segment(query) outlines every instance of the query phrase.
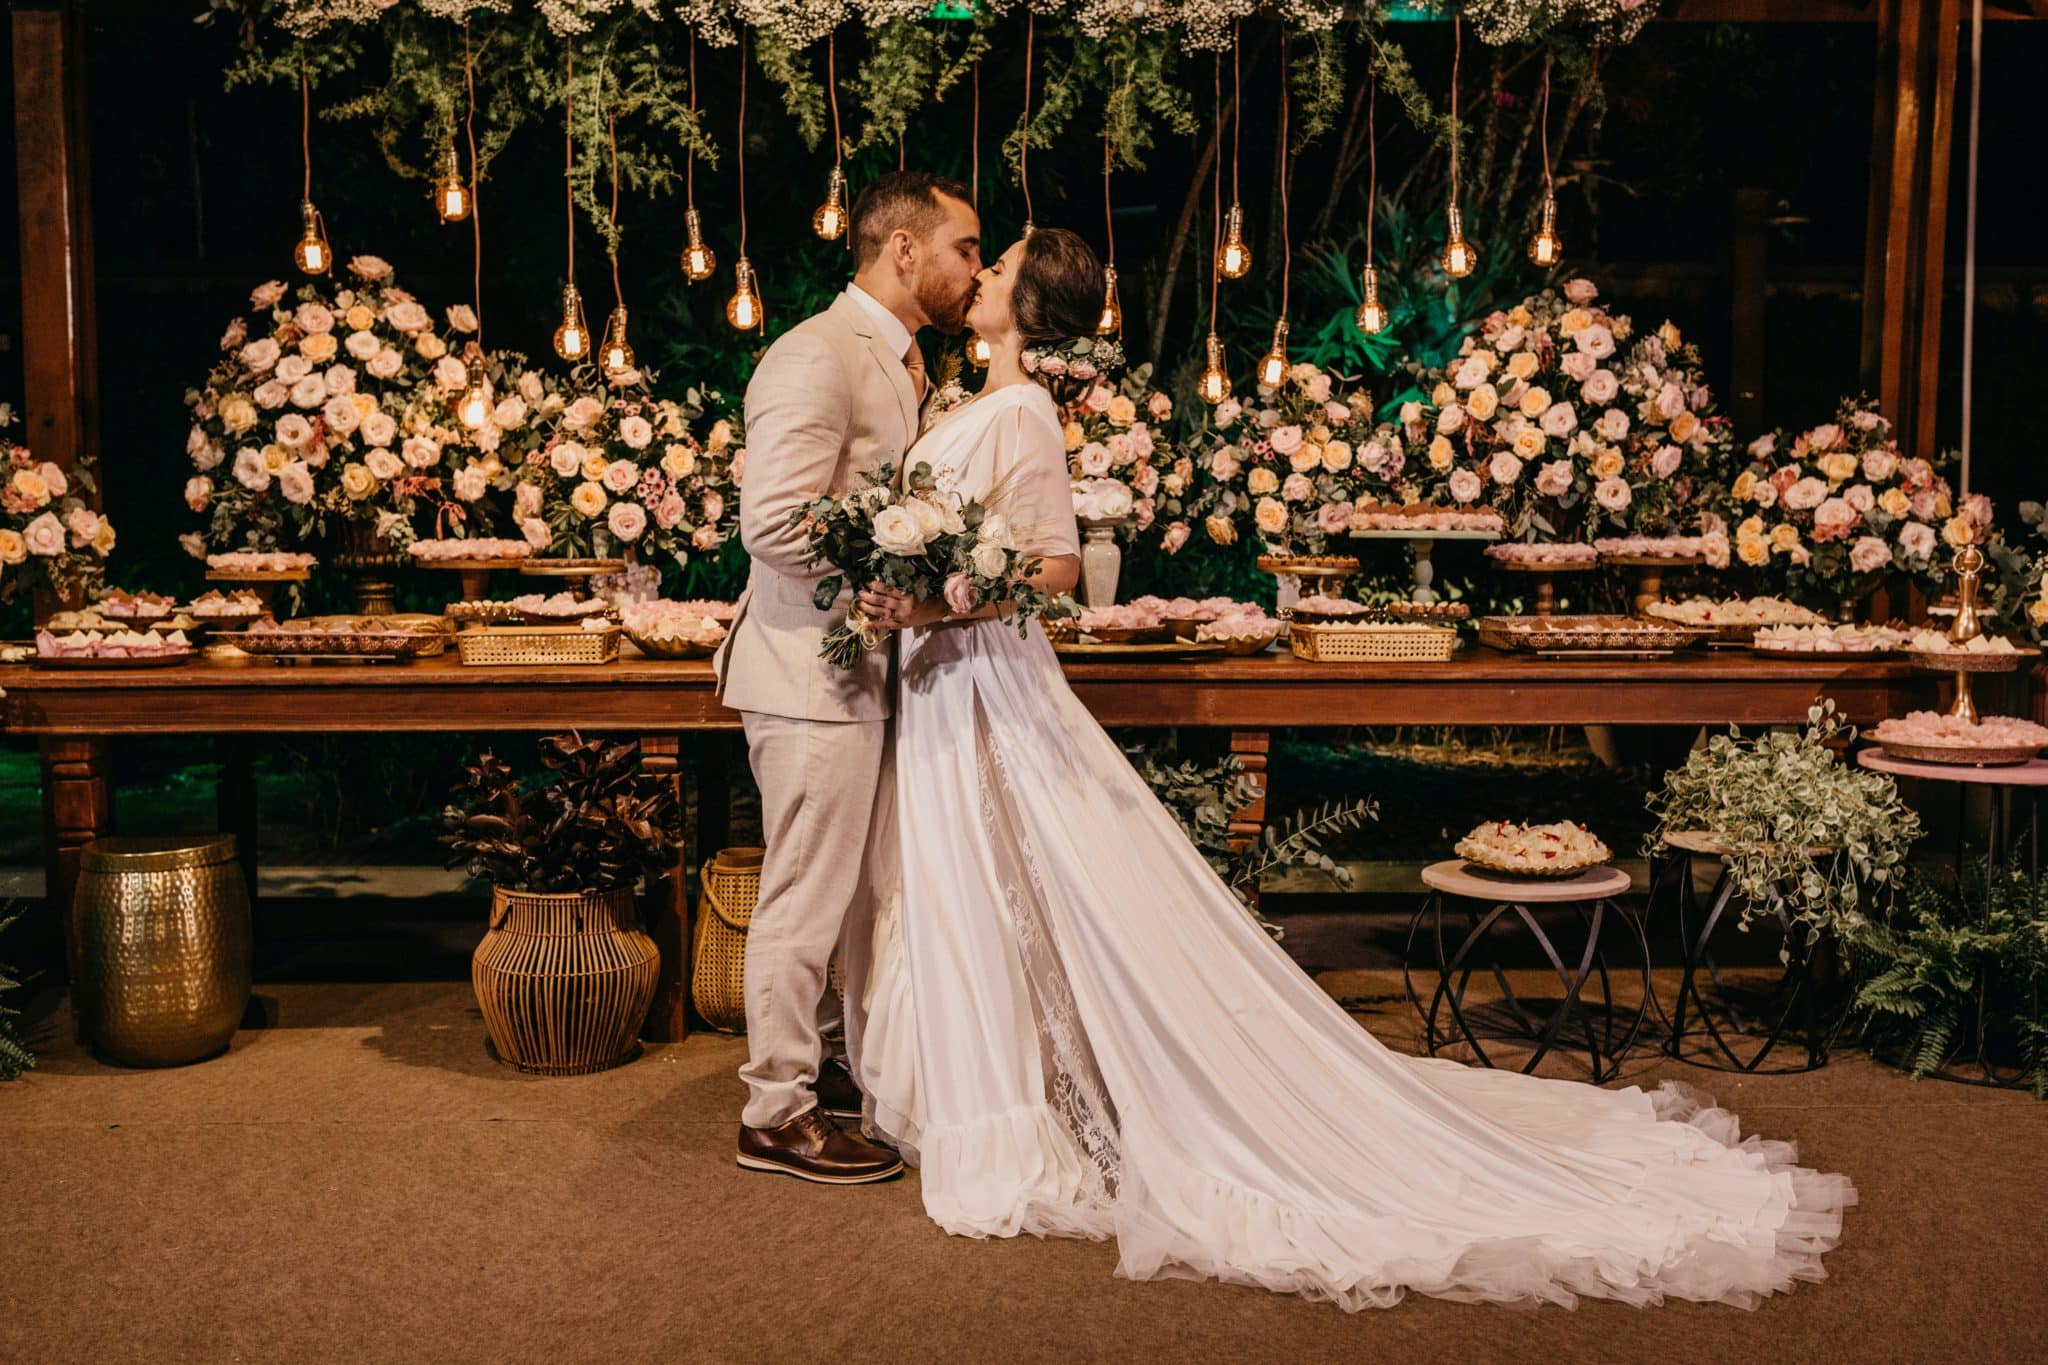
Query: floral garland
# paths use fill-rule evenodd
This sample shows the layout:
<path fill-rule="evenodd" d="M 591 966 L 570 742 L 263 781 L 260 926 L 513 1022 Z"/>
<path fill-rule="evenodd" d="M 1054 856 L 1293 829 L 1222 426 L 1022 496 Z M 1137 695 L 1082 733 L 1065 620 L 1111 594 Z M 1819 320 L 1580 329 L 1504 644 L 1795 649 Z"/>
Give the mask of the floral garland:
<path fill-rule="evenodd" d="M 1462 0 L 1457 10 L 1481 40 L 1493 46 L 1532 41 L 1559 27 L 1584 26 L 1595 45 L 1617 45 L 1631 41 L 1658 11 L 1658 0 Z"/>
<path fill-rule="evenodd" d="M 1022 367 L 1029 374 L 1055 378 L 1064 377 L 1079 381 L 1093 380 L 1115 372 L 1124 366 L 1124 354 L 1120 343 L 1112 338 L 1083 336 L 1036 343 L 1023 349 L 1020 359 Z"/>
<path fill-rule="evenodd" d="M 102 586 L 104 561 L 116 542 L 114 527 L 87 500 L 97 490 L 89 468 L 75 467 L 67 473 L 53 462 L 36 460 L 27 446 L 18 443 L 6 433 L 15 420 L 11 406 L 0 404 L 0 517 L 0 601 L 10 601 L 26 585 L 32 589 L 40 582 L 58 598 L 83 600 Z"/>
<path fill-rule="evenodd" d="M 425 306 L 391 283 L 391 267 L 378 257 L 358 255 L 348 265 L 358 284 L 325 294 L 320 284 L 305 283 L 291 296 L 278 280 L 259 286 L 251 295 L 252 316 L 233 320 L 220 341 L 225 356 L 185 399 L 194 419 L 186 449 L 196 471 L 184 488 L 187 506 L 205 518 L 200 530 L 180 539 L 196 557 L 210 550 L 304 548 L 350 523 L 368 523 L 399 547 L 413 539 L 412 519 L 422 506 L 441 499 L 444 434 L 417 402 L 423 386 L 458 390 L 466 381 L 466 366 L 449 352 Z M 468 309 L 456 309 L 450 318 L 474 328 Z"/>
<path fill-rule="evenodd" d="M 1666 536 L 1697 529 L 1713 470 L 1728 442 L 1728 423 L 1713 415 L 1713 397 L 1701 379 L 1697 354 L 1669 322 L 1652 335 L 1636 338 L 1630 318 L 1601 309 L 1593 283 L 1576 278 L 1488 316 L 1446 367 L 1423 375 L 1429 402 L 1404 405 L 1401 419 L 1411 440 L 1427 441 L 1427 465 L 1443 477 L 1443 491 L 1456 506 L 1484 502 L 1502 514 L 1514 539 L 1538 541 L 1589 541 L 1609 526 L 1633 535 Z"/>
<path fill-rule="evenodd" d="M 1900 570 L 1934 584 L 1946 575 L 1944 543 L 1953 550 L 1978 540 L 1991 524 L 1990 499 L 1975 494 L 1958 510 L 1949 484 L 1929 461 L 1900 455 L 1889 422 L 1867 401 L 1845 400 L 1835 420 L 1810 429 L 1786 444 L 1777 433 L 1759 438 L 1748 447 L 1750 462 L 1732 482 L 1728 495 L 1736 559 L 1809 605 L 1830 607 L 1868 592 L 1888 571 Z"/>
<path fill-rule="evenodd" d="M 1104 515 L 1087 498 L 1101 499 L 1111 484 L 1118 489 L 1117 503 L 1130 509 L 1124 538 L 1137 541 L 1159 526 L 1161 545 L 1170 553 L 1177 552 L 1189 537 L 1188 523 L 1197 490 L 1193 461 L 1180 451 L 1166 428 L 1174 413 L 1170 395 L 1151 387 L 1152 366 L 1146 363 L 1129 372 L 1117 390 L 1098 382 L 1063 412 L 1070 475 L 1074 481 L 1077 515 Z"/>
<path fill-rule="evenodd" d="M 1356 502 L 1386 487 L 1386 473 L 1375 474 L 1360 465 L 1357 443 L 1371 440 L 1371 430 L 1335 391 L 1331 376 L 1311 363 L 1297 363 L 1277 388 L 1258 387 L 1250 407 L 1227 397 L 1212 413 L 1214 443 L 1201 463 L 1213 491 L 1204 526 L 1211 541 L 1225 546 L 1235 542 L 1245 522 L 1271 553 L 1324 553 L 1332 539 L 1346 535 Z M 1381 470 L 1401 468 L 1384 444 L 1375 448 Z"/>
<path fill-rule="evenodd" d="M 646 375 L 637 373 L 601 392 L 583 391 L 565 404 L 544 447 L 528 456 L 516 472 L 513 515 L 522 535 L 539 550 L 569 556 L 613 556 L 632 550 L 644 563 L 660 553 L 686 564 L 690 552 L 715 553 L 735 531 L 745 458 L 743 434 L 731 418 L 716 419 L 700 442 L 689 426 L 723 398 L 715 393 L 697 393 L 695 405 L 651 396 Z M 578 379 L 589 380 L 589 370 L 578 370 Z"/>

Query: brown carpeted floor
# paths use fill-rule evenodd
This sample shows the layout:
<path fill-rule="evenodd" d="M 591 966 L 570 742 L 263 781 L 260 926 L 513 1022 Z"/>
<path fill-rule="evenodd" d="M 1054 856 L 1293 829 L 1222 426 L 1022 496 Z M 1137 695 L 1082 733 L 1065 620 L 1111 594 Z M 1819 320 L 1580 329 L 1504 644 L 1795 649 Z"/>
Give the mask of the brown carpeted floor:
<path fill-rule="evenodd" d="M 244 1030 L 223 1058 L 170 1072 L 122 1071 L 53 1040 L 40 1070 L 0 1091 L 0 1361 L 348 1360 L 748 1361 L 823 1354 L 850 1360 L 1668 1360 L 1709 1361 L 2042 1359 L 2048 1293 L 2039 1258 L 2048 1237 L 2048 1108 L 2020 1095 L 1902 1078 L 1851 1052 L 1816 1075 L 1742 1079 L 1647 1059 L 1630 1069 L 1638 1083 L 1673 1074 L 1711 1091 L 1756 1130 L 1798 1140 L 1809 1163 L 1851 1174 L 1863 1195 L 1826 1281 L 1748 1312 L 1683 1304 L 1648 1311 L 1590 1302 L 1575 1312 L 1463 1306 L 1413 1298 L 1394 1310 L 1359 1314 L 1215 1283 L 1120 1281 L 1108 1244 L 948 1239 L 922 1217 L 915 1176 L 881 1187 L 829 1189 L 737 1170 L 731 1160 L 742 1042 L 704 1034 L 597 1077 L 526 1079 L 490 1060 L 468 986 L 435 983 L 260 986 L 271 1027 Z M 1385 973 L 1333 973 L 1323 980 L 1339 996 L 1367 998 L 1376 1033 L 1399 1046 L 1412 1045 L 1413 1021 Z"/>

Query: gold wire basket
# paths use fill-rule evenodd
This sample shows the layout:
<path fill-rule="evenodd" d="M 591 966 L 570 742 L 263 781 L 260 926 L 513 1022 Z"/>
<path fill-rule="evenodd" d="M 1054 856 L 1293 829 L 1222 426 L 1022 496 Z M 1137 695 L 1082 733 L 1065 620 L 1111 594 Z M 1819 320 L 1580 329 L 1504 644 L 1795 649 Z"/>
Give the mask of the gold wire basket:
<path fill-rule="evenodd" d="M 692 998 L 697 1011 L 712 1028 L 729 1034 L 745 1032 L 744 965 L 748 929 L 758 897 L 764 850 L 757 848 L 728 848 L 717 853 L 701 870 L 702 893 L 692 952 Z"/>
<path fill-rule="evenodd" d="M 1401 627 L 1348 625 L 1295 621 L 1289 627 L 1289 645 L 1295 657 L 1316 662 L 1450 662 L 1458 643 L 1457 630 L 1432 626 Z"/>
<path fill-rule="evenodd" d="M 601 630 L 555 626 L 481 626 L 462 631 L 456 638 L 462 662 L 464 666 L 550 666 L 611 664 L 618 658 L 622 632 L 615 625 Z"/>

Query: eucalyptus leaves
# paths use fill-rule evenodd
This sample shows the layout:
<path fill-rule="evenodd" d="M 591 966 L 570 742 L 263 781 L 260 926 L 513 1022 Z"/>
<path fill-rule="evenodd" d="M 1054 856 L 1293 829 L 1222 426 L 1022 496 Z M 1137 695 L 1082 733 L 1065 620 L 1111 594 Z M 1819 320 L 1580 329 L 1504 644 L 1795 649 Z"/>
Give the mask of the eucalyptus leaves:
<path fill-rule="evenodd" d="M 1660 820 L 1646 851 L 1655 853 L 1671 834 L 1704 831 L 1720 846 L 1742 908 L 1743 926 L 1781 906 L 1792 927 L 1809 944 L 1826 932 L 1849 938 L 1863 927 L 1872 898 L 1895 892 L 1910 846 L 1920 833 L 1919 817 L 1903 804 L 1890 777 L 1843 763 L 1828 745 L 1855 737 L 1828 699 L 1811 707 L 1803 733 L 1771 731 L 1746 740 L 1733 733 L 1716 736 L 1668 776 L 1648 804 Z"/>

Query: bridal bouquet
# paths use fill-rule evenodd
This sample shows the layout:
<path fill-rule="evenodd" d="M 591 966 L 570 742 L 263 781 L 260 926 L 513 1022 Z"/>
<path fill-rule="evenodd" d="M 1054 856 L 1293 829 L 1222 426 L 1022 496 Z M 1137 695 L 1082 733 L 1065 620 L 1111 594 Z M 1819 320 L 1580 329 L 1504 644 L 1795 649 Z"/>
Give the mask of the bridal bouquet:
<path fill-rule="evenodd" d="M 1005 516 L 936 486 L 928 464 L 912 466 L 900 491 L 894 486 L 893 467 L 885 466 L 871 483 L 841 498 L 821 497 L 791 513 L 790 525 L 802 528 L 810 539 L 812 563 L 823 561 L 840 571 L 820 580 L 813 597 L 818 610 L 829 611 L 846 587 L 880 583 L 919 600 L 941 600 L 954 615 L 992 604 L 1010 602 L 1021 635 L 1032 617 L 1061 619 L 1074 614 L 1071 601 L 1042 592 L 1028 581 L 1040 560 L 1026 557 L 1015 547 L 1013 529 Z M 881 642 L 881 633 L 855 604 L 825 636 L 818 657 L 850 669 Z"/>

